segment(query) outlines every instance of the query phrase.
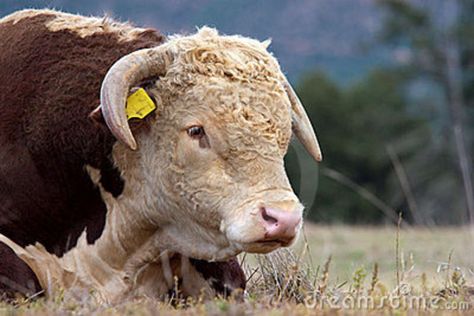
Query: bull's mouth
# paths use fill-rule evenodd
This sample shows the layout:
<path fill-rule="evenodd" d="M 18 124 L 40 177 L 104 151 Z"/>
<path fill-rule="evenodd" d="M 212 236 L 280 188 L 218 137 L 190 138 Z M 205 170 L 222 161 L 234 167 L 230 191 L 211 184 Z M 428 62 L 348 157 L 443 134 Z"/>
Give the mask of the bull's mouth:
<path fill-rule="evenodd" d="M 293 241 L 293 239 L 271 239 L 269 240 L 264 240 L 256 242 L 258 244 L 269 244 L 267 245 L 275 244 L 279 246 L 280 247 L 286 247 L 290 245 Z"/>
<path fill-rule="evenodd" d="M 244 251 L 250 253 L 268 253 L 282 247 L 287 247 L 292 244 L 293 240 L 294 241 L 294 238 L 289 239 L 268 239 L 260 240 L 255 242 L 247 243 L 243 245 Z"/>

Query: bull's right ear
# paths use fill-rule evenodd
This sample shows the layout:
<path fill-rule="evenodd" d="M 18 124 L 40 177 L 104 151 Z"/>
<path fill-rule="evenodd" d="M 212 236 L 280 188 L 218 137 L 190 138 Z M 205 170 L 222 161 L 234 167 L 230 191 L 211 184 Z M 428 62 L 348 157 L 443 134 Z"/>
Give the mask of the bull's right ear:
<path fill-rule="evenodd" d="M 89 118 L 99 125 L 106 125 L 106 123 L 102 113 L 101 105 L 100 105 L 92 111 L 89 115 Z"/>

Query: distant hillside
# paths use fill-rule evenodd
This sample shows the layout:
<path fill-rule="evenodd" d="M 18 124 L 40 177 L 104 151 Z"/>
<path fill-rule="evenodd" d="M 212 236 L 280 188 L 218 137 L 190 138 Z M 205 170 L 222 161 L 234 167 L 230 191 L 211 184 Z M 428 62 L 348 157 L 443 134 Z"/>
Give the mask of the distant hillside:
<path fill-rule="evenodd" d="M 241 34 L 261 39 L 273 38 L 271 49 L 280 60 L 283 68 L 293 80 L 306 72 L 317 68 L 327 71 L 334 79 L 343 84 L 354 80 L 366 73 L 369 68 L 383 61 L 380 50 L 363 50 L 362 46 L 373 43 L 375 33 L 380 23 L 380 15 L 372 0 L 270 0 L 242 0 L 238 1 L 226 0 L 178 0 L 174 1 L 164 0 L 112 0 L 90 1 L 64 0 L 1 0 L 0 5 L 0 14 L 5 15 L 21 8 L 54 8 L 69 12 L 90 15 L 102 15 L 106 13 L 121 20 L 130 20 L 136 24 L 156 27 L 166 34 L 178 32 L 192 32 L 196 26 L 208 25 L 218 28 L 221 32 L 229 34 Z"/>

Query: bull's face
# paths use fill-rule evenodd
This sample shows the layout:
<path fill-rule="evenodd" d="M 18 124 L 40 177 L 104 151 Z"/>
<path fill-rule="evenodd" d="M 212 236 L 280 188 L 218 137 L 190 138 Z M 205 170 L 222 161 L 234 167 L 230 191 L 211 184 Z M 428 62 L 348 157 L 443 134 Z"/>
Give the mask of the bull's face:
<path fill-rule="evenodd" d="M 284 170 L 283 158 L 286 153 L 291 134 L 291 120 L 289 99 L 282 87 L 272 90 L 264 85 L 234 83 L 218 78 L 202 78 L 201 82 L 176 97 L 168 109 L 161 113 L 156 123 L 162 135 L 174 135 L 158 142 L 156 151 L 161 153 L 157 159 L 169 167 L 158 170 L 157 177 L 171 180 L 165 184 L 164 193 L 173 204 L 167 207 L 179 216 L 175 224 L 183 227 L 182 219 L 187 218 L 186 229 L 193 232 L 195 240 L 192 245 L 221 242 L 220 247 L 256 252 L 267 252 L 281 246 L 287 246 L 294 240 L 302 221 L 302 207 L 291 188 Z M 205 231 L 203 237 L 194 232 Z M 182 238 L 182 229 L 179 234 L 176 238 Z"/>
<path fill-rule="evenodd" d="M 144 168 L 147 192 L 155 202 L 145 210 L 146 216 L 158 224 L 163 247 L 190 257 L 209 260 L 221 260 L 243 251 L 264 253 L 293 243 L 302 224 L 302 206 L 291 187 L 284 169 L 283 158 L 287 150 L 293 130 L 314 156 L 320 155 L 312 128 L 294 124 L 309 124 L 300 104 L 294 104 L 296 98 L 281 72 L 276 61 L 259 42 L 238 38 L 222 37 L 212 34 L 175 39 L 178 43 L 172 47 L 173 55 L 165 54 L 161 59 L 168 59 L 166 71 L 148 92 L 159 103 L 156 115 L 147 122 L 150 127 L 146 133 L 137 134 L 139 163 L 137 168 Z M 125 142 L 127 136 L 116 132 L 116 136 Z M 128 145 L 133 148 L 136 144 L 132 136 Z"/>

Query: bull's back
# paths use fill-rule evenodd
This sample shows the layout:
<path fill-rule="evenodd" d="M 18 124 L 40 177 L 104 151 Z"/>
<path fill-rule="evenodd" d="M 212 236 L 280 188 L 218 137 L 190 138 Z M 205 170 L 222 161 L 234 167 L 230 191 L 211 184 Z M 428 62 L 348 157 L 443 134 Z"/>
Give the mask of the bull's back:
<path fill-rule="evenodd" d="M 154 30 L 137 29 L 128 25 L 48 11 L 29 10 L 20 12 L 0 20 L 0 232 L 21 245 L 40 242 L 51 251 L 61 254 L 75 244 L 80 233 L 86 228 L 90 243 L 101 235 L 105 219 L 105 205 L 85 170 L 86 164 L 101 170 L 103 187 L 116 196 L 120 195 L 123 185 L 109 158 L 112 147 L 115 141 L 106 128 L 94 124 L 87 116 L 98 105 L 101 81 L 112 64 L 122 56 L 139 49 L 159 45 L 164 38 Z"/>

